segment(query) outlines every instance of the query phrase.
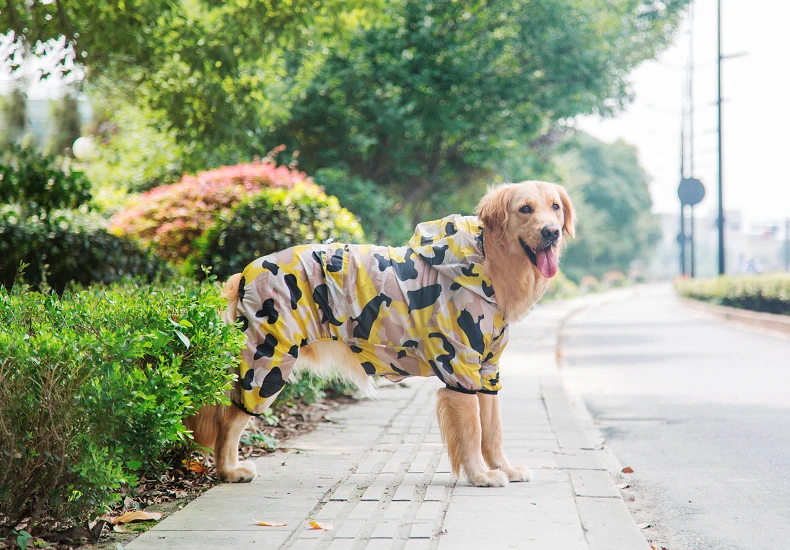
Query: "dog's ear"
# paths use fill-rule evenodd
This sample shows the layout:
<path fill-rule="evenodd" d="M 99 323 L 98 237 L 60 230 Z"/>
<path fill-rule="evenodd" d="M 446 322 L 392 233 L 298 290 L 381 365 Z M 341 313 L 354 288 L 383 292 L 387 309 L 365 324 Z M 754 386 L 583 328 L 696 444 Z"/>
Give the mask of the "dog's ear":
<path fill-rule="evenodd" d="M 506 230 L 509 216 L 509 207 L 515 188 L 514 184 L 505 184 L 491 188 L 481 200 L 477 208 L 477 214 L 484 227 L 486 236 L 498 240 L 502 238 Z"/>
<path fill-rule="evenodd" d="M 564 232 L 571 238 L 575 237 L 576 215 L 575 209 L 564 187 L 557 185 L 559 192 L 563 209 L 564 224 L 563 227 Z"/>

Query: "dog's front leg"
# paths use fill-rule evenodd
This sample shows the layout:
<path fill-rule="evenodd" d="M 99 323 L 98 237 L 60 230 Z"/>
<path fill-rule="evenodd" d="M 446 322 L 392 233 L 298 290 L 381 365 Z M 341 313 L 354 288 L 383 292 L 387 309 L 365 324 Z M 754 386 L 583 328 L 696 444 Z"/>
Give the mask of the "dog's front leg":
<path fill-rule="evenodd" d="M 505 473 L 510 481 L 531 481 L 532 473 L 523 466 L 512 466 L 506 457 L 502 448 L 502 423 L 499 399 L 498 395 L 492 394 L 478 393 L 477 398 L 479 402 L 480 416 L 482 431 L 482 454 L 489 467 L 493 469 L 498 469 Z"/>
<path fill-rule="evenodd" d="M 494 469 L 490 470 L 486 465 L 482 452 L 482 433 L 480 411 L 477 397 L 473 394 L 466 394 L 445 388 L 438 390 L 437 413 L 442 438 L 447 448 L 453 474 L 458 477 L 462 469 L 471 484 L 478 486 L 505 486 L 508 481 L 507 475 L 502 471 Z"/>

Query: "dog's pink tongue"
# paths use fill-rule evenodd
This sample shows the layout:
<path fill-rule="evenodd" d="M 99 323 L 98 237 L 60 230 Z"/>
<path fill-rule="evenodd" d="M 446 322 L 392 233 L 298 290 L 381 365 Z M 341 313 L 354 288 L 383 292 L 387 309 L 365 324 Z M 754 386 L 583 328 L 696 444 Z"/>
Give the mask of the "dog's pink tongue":
<path fill-rule="evenodd" d="M 558 259 L 557 255 L 552 247 L 547 248 L 536 252 L 537 266 L 542 275 L 547 278 L 551 278 L 556 275 L 558 268 Z"/>

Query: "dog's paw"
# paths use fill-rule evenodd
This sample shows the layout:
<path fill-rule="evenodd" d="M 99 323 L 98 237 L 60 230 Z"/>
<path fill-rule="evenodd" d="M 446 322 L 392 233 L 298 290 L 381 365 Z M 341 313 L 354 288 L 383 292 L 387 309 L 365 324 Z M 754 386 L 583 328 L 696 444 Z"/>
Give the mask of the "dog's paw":
<path fill-rule="evenodd" d="M 256 476 L 257 468 L 254 462 L 250 461 L 243 461 L 238 463 L 237 468 L 223 472 L 219 472 L 219 479 L 225 482 L 236 483 L 243 483 L 250 482 Z"/>
<path fill-rule="evenodd" d="M 507 485 L 509 480 L 507 474 L 500 470 L 490 470 L 488 471 L 476 472 L 468 475 L 470 481 L 474 486 L 483 487 L 503 487 Z"/>
<path fill-rule="evenodd" d="M 532 480 L 533 476 L 532 471 L 522 466 L 509 466 L 511 467 L 501 469 L 506 474 L 509 481 L 516 482 L 528 482 Z"/>

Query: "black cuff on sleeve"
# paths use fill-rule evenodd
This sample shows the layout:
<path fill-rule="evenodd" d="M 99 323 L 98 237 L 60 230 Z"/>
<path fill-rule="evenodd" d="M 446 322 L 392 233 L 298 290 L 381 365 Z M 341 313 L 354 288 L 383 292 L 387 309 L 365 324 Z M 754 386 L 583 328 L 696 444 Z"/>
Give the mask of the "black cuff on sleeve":
<path fill-rule="evenodd" d="M 473 395 L 477 393 L 476 390 L 471 390 L 461 387 L 456 387 L 448 385 L 446 385 L 446 388 L 456 392 L 468 394 L 473 394 Z"/>
<path fill-rule="evenodd" d="M 496 395 L 498 394 L 498 390 L 490 390 L 482 389 L 478 391 L 480 392 L 479 393 L 489 394 L 492 395 Z"/>
<path fill-rule="evenodd" d="M 256 417 L 260 417 L 264 413 L 255 413 L 248 410 L 244 405 L 233 400 L 231 400 L 231 403 L 239 409 L 250 416 Z"/>

